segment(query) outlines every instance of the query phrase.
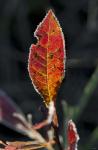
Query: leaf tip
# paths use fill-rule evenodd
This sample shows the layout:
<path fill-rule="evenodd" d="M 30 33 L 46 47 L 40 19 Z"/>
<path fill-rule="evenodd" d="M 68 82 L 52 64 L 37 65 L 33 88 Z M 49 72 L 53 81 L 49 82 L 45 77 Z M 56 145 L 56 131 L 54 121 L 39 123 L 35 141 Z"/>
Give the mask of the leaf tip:
<path fill-rule="evenodd" d="M 75 123 L 71 120 L 69 120 L 68 125 L 68 130 L 67 128 L 68 132 L 68 143 L 72 144 L 73 143 L 77 143 L 79 141 L 79 137 Z"/>

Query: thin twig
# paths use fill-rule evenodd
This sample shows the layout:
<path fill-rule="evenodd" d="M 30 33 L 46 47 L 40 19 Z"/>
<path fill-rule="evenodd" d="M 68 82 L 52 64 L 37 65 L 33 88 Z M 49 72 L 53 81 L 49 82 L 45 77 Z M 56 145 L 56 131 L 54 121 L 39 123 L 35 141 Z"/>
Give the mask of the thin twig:
<path fill-rule="evenodd" d="M 52 123 L 53 129 L 54 127 L 55 140 L 58 146 L 59 150 L 63 150 L 63 148 L 59 138 L 58 127 L 56 126 Z"/>

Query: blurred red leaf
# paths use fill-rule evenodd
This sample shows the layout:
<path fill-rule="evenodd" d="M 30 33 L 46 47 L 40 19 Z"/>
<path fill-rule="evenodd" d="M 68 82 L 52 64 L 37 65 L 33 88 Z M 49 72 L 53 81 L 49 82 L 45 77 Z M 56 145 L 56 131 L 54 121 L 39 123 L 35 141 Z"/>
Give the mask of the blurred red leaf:
<path fill-rule="evenodd" d="M 8 142 L 4 144 L 4 150 L 22 150 L 26 148 L 26 149 L 28 148 L 29 149 L 34 147 L 32 146 L 32 141 L 26 141 L 24 142 L 24 141 L 15 141 L 15 142 Z M 3 143 L 2 143 L 3 144 Z M 29 148 L 28 147 L 29 147 Z"/>
<path fill-rule="evenodd" d="M 13 146 L 7 145 L 4 150 L 17 150 L 17 147 Z"/>
<path fill-rule="evenodd" d="M 0 91 L 0 123 L 4 124 L 6 126 L 19 132 L 23 133 L 25 132 L 21 130 L 23 129 L 19 130 L 17 127 L 17 125 L 20 125 L 24 127 L 24 128 L 26 127 L 23 120 L 25 120 L 25 117 L 21 110 L 13 101 L 6 93 L 1 90 Z M 14 114 L 18 114 L 22 118 L 24 119 L 21 119 L 17 117 L 14 116 Z"/>
<path fill-rule="evenodd" d="M 64 51 L 65 47 L 64 42 L 64 37 L 61 29 L 56 17 L 53 12 L 52 10 L 49 10 L 47 14 L 43 20 L 37 28 L 35 32 L 35 37 L 37 37 L 38 41 L 36 45 L 32 44 L 30 48 L 29 58 L 28 63 L 28 68 L 30 77 L 35 88 L 41 95 L 44 99 L 46 105 L 48 106 L 50 102 L 51 101 L 55 101 L 56 99 L 57 92 L 64 77 L 64 55 L 65 57 Z"/>
<path fill-rule="evenodd" d="M 76 127 L 73 121 L 71 119 L 68 123 L 67 134 L 68 145 L 68 149 L 66 150 L 77 150 L 77 143 L 79 139 L 79 135 L 78 135 Z"/>

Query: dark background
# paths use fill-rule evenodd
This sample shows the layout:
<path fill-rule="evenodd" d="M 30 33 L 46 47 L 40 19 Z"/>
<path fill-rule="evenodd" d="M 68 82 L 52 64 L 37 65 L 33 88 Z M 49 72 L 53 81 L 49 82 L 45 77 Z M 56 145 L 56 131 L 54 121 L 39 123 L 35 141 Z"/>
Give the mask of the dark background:
<path fill-rule="evenodd" d="M 44 105 L 40 96 L 36 92 L 34 88 L 31 83 L 28 73 L 27 67 L 28 61 L 29 48 L 32 43 L 36 43 L 36 39 L 35 39 L 33 34 L 37 26 L 44 17 L 48 9 L 51 8 L 53 9 L 59 21 L 65 36 L 66 42 L 67 63 L 66 64 L 66 75 L 64 80 L 59 91 L 57 101 L 57 108 L 59 116 L 60 128 L 60 132 L 62 132 L 61 127 L 62 129 L 64 118 L 62 104 L 62 100 L 66 101 L 68 105 L 67 110 L 70 106 L 74 111 L 78 106 L 79 108 L 79 103 L 82 99 L 87 102 L 83 110 L 81 109 L 81 113 L 76 120 L 77 127 L 81 138 L 79 145 L 81 149 L 87 150 L 86 146 L 88 145 L 88 149 L 98 149 L 98 134 L 97 130 L 98 122 L 98 85 L 97 81 L 98 75 L 98 71 L 97 73 L 94 85 L 96 86 L 92 87 L 93 81 L 91 83 L 92 91 L 94 92 L 89 92 L 88 97 L 84 98 L 83 94 L 85 93 L 84 90 L 85 88 L 91 80 L 91 78 L 97 68 L 98 60 L 98 0 L 0 0 L 0 88 L 3 90 L 18 104 L 25 114 L 32 113 L 34 122 L 41 121 L 44 117 L 43 113 L 41 113 L 41 109 L 44 109 Z M 1 139 L 18 139 L 22 137 L 1 125 L 0 128 L 0 135 Z"/>

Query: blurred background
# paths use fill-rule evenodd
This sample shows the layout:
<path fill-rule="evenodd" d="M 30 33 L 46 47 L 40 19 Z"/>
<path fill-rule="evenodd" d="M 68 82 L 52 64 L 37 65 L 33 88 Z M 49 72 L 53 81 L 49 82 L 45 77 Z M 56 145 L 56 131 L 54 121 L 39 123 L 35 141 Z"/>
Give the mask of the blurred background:
<path fill-rule="evenodd" d="M 76 122 L 79 134 L 81 139 L 79 142 L 79 149 L 83 150 L 98 149 L 98 0 L 35 0 L 0 0 L 0 89 L 4 90 L 20 107 L 25 114 L 32 113 L 33 117 L 33 122 L 38 122 L 44 119 L 44 111 L 45 107 L 40 96 L 36 92 L 34 88 L 31 83 L 28 73 L 27 67 L 28 61 L 29 48 L 32 43 L 36 43 L 36 39 L 33 34 L 37 26 L 44 17 L 48 9 L 51 8 L 53 9 L 59 21 L 63 31 L 66 41 L 66 51 L 67 55 L 66 70 L 66 75 L 64 80 L 59 91 L 57 101 L 57 110 L 59 117 L 60 129 L 60 133 L 63 133 L 62 127 L 64 127 L 66 123 L 66 118 L 72 118 Z M 22 135 L 20 135 L 7 128 L 0 124 L 0 138 L 4 140 L 21 139 Z"/>

